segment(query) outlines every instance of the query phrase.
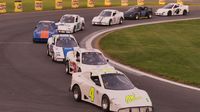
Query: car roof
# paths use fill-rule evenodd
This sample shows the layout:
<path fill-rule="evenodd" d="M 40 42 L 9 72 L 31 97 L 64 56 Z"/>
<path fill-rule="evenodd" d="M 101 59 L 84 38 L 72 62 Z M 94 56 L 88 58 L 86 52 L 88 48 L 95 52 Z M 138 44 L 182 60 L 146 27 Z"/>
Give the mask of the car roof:
<path fill-rule="evenodd" d="M 62 15 L 65 16 L 80 16 L 76 14 L 64 14 L 66 15 Z"/>
<path fill-rule="evenodd" d="M 83 48 L 79 48 L 75 50 L 79 52 L 79 53 L 90 52 L 95 52 L 102 53 L 100 50 L 96 49 L 89 49 Z"/>
<path fill-rule="evenodd" d="M 110 9 L 106 9 L 102 11 L 110 11 L 113 12 L 118 10 Z"/>
<path fill-rule="evenodd" d="M 44 20 L 40 21 L 38 22 L 40 23 L 56 23 L 54 21 Z"/>
<path fill-rule="evenodd" d="M 74 36 L 71 34 L 55 34 L 52 36 L 56 38 L 56 39 L 61 36 L 68 37 L 70 37 L 76 40 Z"/>

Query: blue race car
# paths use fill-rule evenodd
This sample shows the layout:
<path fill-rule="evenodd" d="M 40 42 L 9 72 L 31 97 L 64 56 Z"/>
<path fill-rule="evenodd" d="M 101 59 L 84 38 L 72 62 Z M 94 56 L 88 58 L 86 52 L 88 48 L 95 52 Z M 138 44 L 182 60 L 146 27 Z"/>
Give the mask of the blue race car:
<path fill-rule="evenodd" d="M 36 42 L 47 42 L 48 38 L 50 38 L 52 35 L 57 33 L 57 28 L 54 21 L 39 21 L 39 22 L 35 28 L 33 35 L 33 40 L 34 44 Z"/>

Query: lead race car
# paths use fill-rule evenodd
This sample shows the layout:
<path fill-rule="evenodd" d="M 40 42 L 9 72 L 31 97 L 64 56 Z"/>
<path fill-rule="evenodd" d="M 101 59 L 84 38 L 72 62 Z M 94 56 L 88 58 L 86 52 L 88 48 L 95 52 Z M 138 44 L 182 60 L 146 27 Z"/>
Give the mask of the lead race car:
<path fill-rule="evenodd" d="M 102 52 L 101 52 L 97 49 L 87 49 L 79 48 L 72 51 L 68 52 L 66 58 L 66 73 L 71 74 L 75 73 L 76 72 L 81 72 L 90 71 L 99 70 L 110 71 L 114 70 L 114 67 L 113 67 L 109 64 L 107 59 L 105 57 Z"/>
<path fill-rule="evenodd" d="M 92 25 L 108 25 L 110 26 L 116 24 L 122 24 L 124 17 L 124 16 L 123 12 L 121 12 L 117 10 L 109 9 L 105 9 L 107 10 L 104 10 L 97 16 L 92 19 Z"/>
<path fill-rule="evenodd" d="M 148 19 L 152 18 L 153 13 L 152 8 L 141 6 L 134 6 L 136 7 L 132 7 L 128 10 L 124 12 L 124 15 L 125 19 L 133 19 L 137 20 L 141 18 L 148 18 Z"/>
<path fill-rule="evenodd" d="M 34 32 L 33 33 L 33 42 L 47 42 L 48 38 L 52 36 L 52 35 L 57 33 L 57 28 L 54 21 L 39 21 L 35 28 Z"/>
<path fill-rule="evenodd" d="M 80 101 L 82 100 L 91 103 L 100 107 L 106 112 L 110 111 L 121 112 L 153 112 L 152 102 L 151 101 L 149 96 L 146 91 L 136 88 L 126 76 L 122 73 L 118 71 L 114 70 L 113 71 L 107 72 L 97 72 L 81 72 L 75 73 L 72 75 L 72 79 L 70 89 L 73 93 L 73 98 L 74 96 L 75 101 Z"/>
<path fill-rule="evenodd" d="M 74 33 L 78 31 L 86 29 L 85 28 L 85 20 L 84 18 L 79 16 L 80 15 L 72 14 L 67 14 L 63 15 L 58 23 L 55 24 L 58 26 L 58 33 Z"/>
<path fill-rule="evenodd" d="M 187 15 L 189 12 L 189 6 L 187 5 L 183 5 L 175 3 L 170 3 L 166 5 L 163 7 L 158 9 L 155 13 L 155 15 L 161 16 L 165 16 L 180 15 Z"/>
<path fill-rule="evenodd" d="M 75 49 L 79 47 L 77 42 L 74 36 L 70 34 L 57 34 L 55 35 L 54 35 L 50 38 L 48 39 L 47 48 L 47 55 L 52 57 L 52 61 L 54 61 L 65 62 L 65 58 L 67 54 L 69 51 L 73 51 Z"/>

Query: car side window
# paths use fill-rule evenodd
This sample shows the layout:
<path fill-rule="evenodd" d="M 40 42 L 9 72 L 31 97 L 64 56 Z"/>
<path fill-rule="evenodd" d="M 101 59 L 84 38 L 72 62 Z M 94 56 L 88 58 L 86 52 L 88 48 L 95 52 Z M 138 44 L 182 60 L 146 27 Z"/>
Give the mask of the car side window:
<path fill-rule="evenodd" d="M 180 6 L 176 5 L 175 4 L 174 8 L 178 8 Z"/>
<path fill-rule="evenodd" d="M 76 22 L 78 22 L 78 15 L 76 18 Z"/>
<path fill-rule="evenodd" d="M 98 76 L 91 76 L 91 80 L 96 84 L 94 85 L 101 86 L 101 84 Z"/>

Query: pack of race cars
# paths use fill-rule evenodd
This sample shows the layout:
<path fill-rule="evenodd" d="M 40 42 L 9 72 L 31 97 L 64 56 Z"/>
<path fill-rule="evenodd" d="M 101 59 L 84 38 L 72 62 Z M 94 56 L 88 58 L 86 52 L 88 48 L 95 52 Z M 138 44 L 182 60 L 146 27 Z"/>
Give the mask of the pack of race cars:
<path fill-rule="evenodd" d="M 96 49 L 88 49 L 80 48 L 78 43 L 75 37 L 71 34 L 85 29 L 85 19 L 79 15 L 73 14 L 67 14 L 62 16 L 60 20 L 56 23 L 53 21 L 40 21 L 36 26 L 33 35 L 33 42 L 47 42 L 47 55 L 51 57 L 54 62 L 65 62 L 65 69 L 66 73 L 72 75 L 70 90 L 73 94 L 75 101 L 85 101 L 96 105 L 102 108 L 105 112 L 111 111 L 124 112 L 153 112 L 153 108 L 152 103 L 149 96 L 146 92 L 135 87 L 125 74 L 117 70 L 109 64 L 109 60 L 105 58 L 102 52 Z M 104 10 L 97 16 L 92 19 L 92 25 L 103 25 L 110 26 L 116 24 L 122 24 L 124 19 L 133 19 L 137 20 L 143 18 L 152 18 L 153 12 L 152 8 L 141 6 L 135 6 L 124 12 L 121 12 L 117 10 L 109 9 Z M 185 5 L 182 5 L 174 3 L 170 3 L 162 8 L 158 9 L 155 13 L 155 15 L 162 16 L 183 15 L 187 15 L 189 12 L 189 7 Z"/>

